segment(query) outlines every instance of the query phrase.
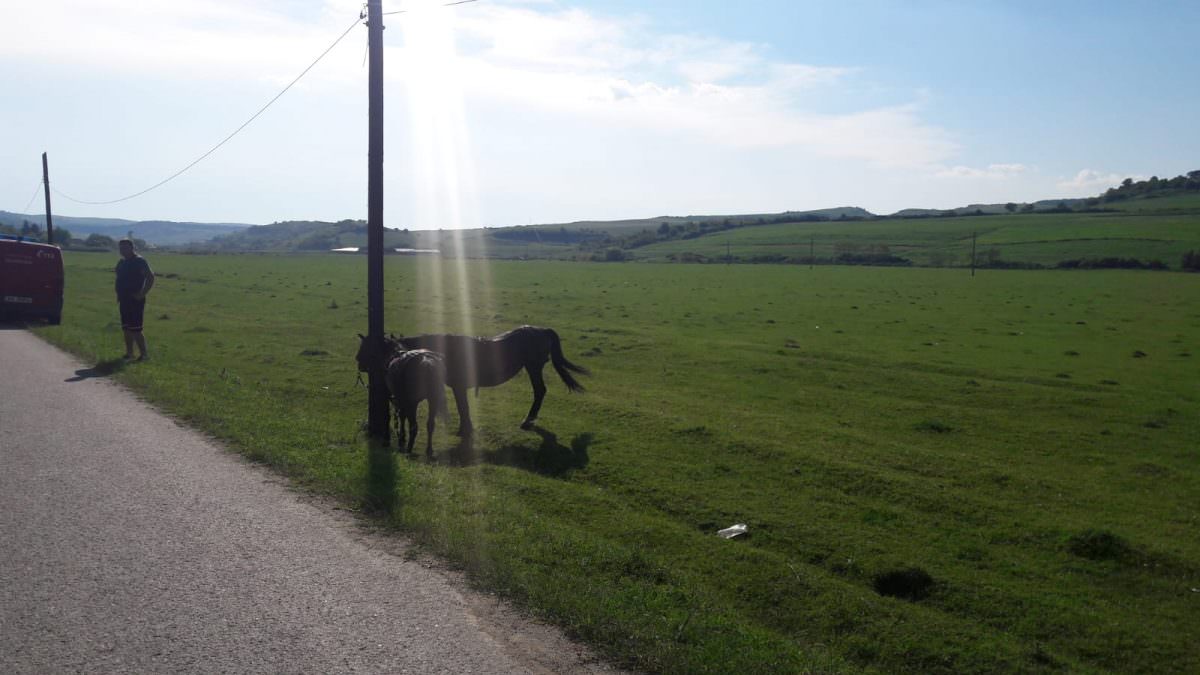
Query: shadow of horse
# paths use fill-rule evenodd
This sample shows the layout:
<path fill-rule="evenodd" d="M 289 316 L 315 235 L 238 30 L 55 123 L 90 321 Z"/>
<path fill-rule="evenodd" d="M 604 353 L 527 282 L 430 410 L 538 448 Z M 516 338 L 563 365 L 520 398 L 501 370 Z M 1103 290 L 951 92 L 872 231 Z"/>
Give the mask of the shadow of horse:
<path fill-rule="evenodd" d="M 571 441 L 569 447 L 559 442 L 556 434 L 536 425 L 532 429 L 539 436 L 540 442 L 535 446 L 528 443 L 514 442 L 492 449 L 486 449 L 475 453 L 470 439 L 464 439 L 451 454 L 451 461 L 462 466 L 484 463 L 514 467 L 551 477 L 562 477 L 577 469 L 585 468 L 589 462 L 588 449 L 595 437 L 590 433 L 577 434 Z"/>
<path fill-rule="evenodd" d="M 68 378 L 63 381 L 67 382 L 77 382 L 92 378 L 103 377 L 109 376 L 123 369 L 127 363 L 124 359 L 118 358 L 101 361 L 90 368 L 76 370 L 73 377 Z"/>

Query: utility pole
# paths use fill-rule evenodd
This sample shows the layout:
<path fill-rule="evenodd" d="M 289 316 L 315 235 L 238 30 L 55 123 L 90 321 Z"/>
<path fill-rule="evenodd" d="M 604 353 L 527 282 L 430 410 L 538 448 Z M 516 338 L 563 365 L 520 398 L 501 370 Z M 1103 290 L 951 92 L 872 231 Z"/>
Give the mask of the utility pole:
<path fill-rule="evenodd" d="M 52 219 L 50 190 L 48 174 L 48 162 L 47 153 L 43 152 L 42 157 L 45 206 L 45 213 L 47 240 L 48 245 L 54 243 Z"/>
<path fill-rule="evenodd" d="M 383 98 L 382 0 L 367 0 L 367 11 L 369 66 L 368 87 L 369 91 L 368 206 L 368 339 L 379 354 L 384 348 L 383 230 Z M 368 433 L 373 438 L 386 443 L 390 440 L 388 398 L 383 365 L 378 358 L 368 373 Z"/>
<path fill-rule="evenodd" d="M 971 260 L 971 276 L 974 277 L 975 275 L 976 257 L 976 241 L 977 233 L 973 231 L 972 237 Z"/>

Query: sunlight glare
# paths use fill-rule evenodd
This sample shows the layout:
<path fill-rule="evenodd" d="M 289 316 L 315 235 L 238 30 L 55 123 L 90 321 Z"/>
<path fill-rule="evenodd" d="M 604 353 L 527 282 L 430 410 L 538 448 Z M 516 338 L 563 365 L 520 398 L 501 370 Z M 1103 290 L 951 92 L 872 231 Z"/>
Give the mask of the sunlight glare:
<path fill-rule="evenodd" d="M 439 247 L 443 252 L 430 266 L 418 265 L 429 274 L 418 274 L 415 285 L 419 297 L 434 298 L 440 304 L 430 316 L 419 317 L 413 329 L 422 332 L 449 332 L 476 335 L 476 312 L 491 316 L 490 271 L 485 261 L 469 262 L 467 256 L 482 258 L 486 251 L 466 251 L 463 230 L 482 228 L 478 211 L 474 168 L 462 92 L 462 77 L 455 39 L 455 9 L 443 6 L 445 0 L 425 0 L 404 3 L 405 12 L 392 24 L 401 31 L 403 46 L 396 62 L 406 87 L 414 205 L 415 228 L 440 230 Z M 452 270 L 442 269 L 446 262 L 453 266 Z"/>

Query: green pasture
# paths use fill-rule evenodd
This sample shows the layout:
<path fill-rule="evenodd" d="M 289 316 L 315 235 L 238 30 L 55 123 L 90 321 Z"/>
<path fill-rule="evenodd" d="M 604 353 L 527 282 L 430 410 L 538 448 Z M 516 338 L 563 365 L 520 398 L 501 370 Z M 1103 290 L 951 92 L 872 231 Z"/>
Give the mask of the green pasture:
<path fill-rule="evenodd" d="M 691 239 L 672 240 L 635 249 L 635 257 L 646 260 L 665 260 L 687 254 L 722 260 L 727 254 L 743 261 L 764 256 L 781 256 L 802 262 L 809 261 L 810 249 L 818 260 L 835 258 L 842 253 L 866 253 L 884 249 L 919 266 L 969 266 L 973 235 L 977 235 L 976 250 L 982 260 L 992 248 L 1000 260 L 1052 267 L 1062 260 L 1111 257 L 1136 258 L 1144 262 L 1159 260 L 1178 270 L 1183 253 L 1200 248 L 1200 198 L 1185 196 L 1114 204 L 1119 212 L 1029 214 L 901 220 L 844 221 L 781 224 L 742 228 Z"/>
<path fill-rule="evenodd" d="M 586 394 L 572 396 L 548 369 L 549 392 L 536 432 L 517 429 L 532 397 L 525 377 L 470 398 L 480 433 L 470 449 L 439 428 L 434 462 L 370 450 L 361 433 L 367 394 L 355 384 L 355 333 L 366 331 L 364 256 L 151 256 L 158 278 L 146 315 L 153 360 L 125 366 L 111 285 L 114 256 L 67 253 L 68 294 L 63 325 L 36 329 L 171 413 L 311 489 L 336 496 L 464 569 L 471 580 L 564 627 L 623 665 L 650 672 L 1200 672 L 1200 415 L 1200 275 L 1169 272 L 982 271 L 845 267 L 534 263 L 392 258 L 387 260 L 387 330 L 399 333 L 454 331 L 491 334 L 525 323 L 556 328 L 568 358 L 593 370 Z M 959 236 L 999 218 L 936 221 Z M 749 534 L 725 541 L 716 531 L 746 522 Z M 750 246 L 767 227 L 732 232 Z M 1014 228 L 1040 216 L 1012 217 Z"/>
<path fill-rule="evenodd" d="M 1158 195 L 1149 195 L 1136 199 L 1120 200 L 1103 203 L 1105 208 L 1123 211 L 1133 211 L 1149 213 L 1186 213 L 1195 214 L 1200 212 L 1200 194 L 1194 193 Z"/>

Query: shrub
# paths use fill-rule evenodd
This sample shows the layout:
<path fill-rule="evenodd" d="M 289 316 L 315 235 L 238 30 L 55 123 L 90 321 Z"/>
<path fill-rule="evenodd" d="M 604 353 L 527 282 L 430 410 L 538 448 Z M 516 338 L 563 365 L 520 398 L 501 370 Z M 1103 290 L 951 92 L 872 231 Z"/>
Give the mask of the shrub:
<path fill-rule="evenodd" d="M 1088 529 L 1069 538 L 1067 544 L 1067 549 L 1070 553 L 1090 560 L 1101 561 L 1106 560 L 1119 561 L 1130 557 L 1133 552 L 1131 546 L 1120 537 L 1110 532 L 1104 530 Z"/>
<path fill-rule="evenodd" d="M 1105 257 L 1107 258 L 1084 258 L 1061 261 L 1055 266 L 1059 269 L 1137 269 L 1166 270 L 1167 266 L 1159 260 L 1152 260 L 1148 262 L 1143 262 L 1135 258 Z"/>
<path fill-rule="evenodd" d="M 873 586 L 876 592 L 881 595 L 915 601 L 921 600 L 928 596 L 934 585 L 934 578 L 924 570 L 918 567 L 911 567 L 878 573 L 873 580 Z"/>
<path fill-rule="evenodd" d="M 592 260 L 598 262 L 622 262 L 628 260 L 629 256 L 623 249 L 615 248 L 609 248 L 602 252 L 598 252 L 592 256 Z"/>

